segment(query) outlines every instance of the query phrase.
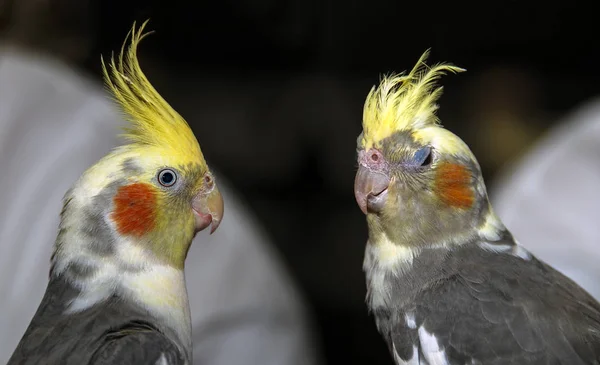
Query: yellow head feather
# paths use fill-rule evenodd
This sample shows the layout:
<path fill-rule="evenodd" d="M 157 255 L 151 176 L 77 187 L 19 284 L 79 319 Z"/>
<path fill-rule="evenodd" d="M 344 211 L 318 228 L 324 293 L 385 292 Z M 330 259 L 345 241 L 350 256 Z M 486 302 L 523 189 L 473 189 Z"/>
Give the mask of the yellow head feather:
<path fill-rule="evenodd" d="M 188 124 L 161 96 L 150 83 L 142 71 L 137 58 L 137 47 L 141 40 L 152 32 L 142 33 L 148 21 L 147 19 L 138 30 L 134 24 L 127 36 L 123 45 L 117 63 L 113 55 L 109 63 L 110 72 L 102 58 L 102 65 L 105 82 L 116 101 L 120 106 L 130 124 L 125 130 L 124 137 L 131 142 L 129 149 L 158 148 L 175 157 L 182 163 L 192 162 L 207 165 L 196 138 Z M 131 44 L 125 53 L 125 46 L 131 34 Z"/>
<path fill-rule="evenodd" d="M 439 64 L 428 67 L 425 62 L 429 54 L 429 49 L 423 53 L 413 70 L 407 75 L 401 74 L 395 74 L 384 76 L 378 87 L 373 87 L 366 98 L 363 114 L 363 144 L 366 150 L 377 145 L 382 140 L 401 130 L 417 129 L 432 125 L 437 125 L 439 121 L 435 113 L 438 107 L 436 103 L 441 95 L 442 87 L 436 87 L 435 82 L 446 72 L 458 73 L 466 70 L 449 64 Z"/>

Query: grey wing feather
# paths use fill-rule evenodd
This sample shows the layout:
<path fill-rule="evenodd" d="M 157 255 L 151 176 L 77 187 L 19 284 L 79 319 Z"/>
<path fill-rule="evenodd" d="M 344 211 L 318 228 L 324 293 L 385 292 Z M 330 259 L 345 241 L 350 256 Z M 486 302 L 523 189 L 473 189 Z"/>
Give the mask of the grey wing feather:
<path fill-rule="evenodd" d="M 502 257 L 496 271 L 479 267 L 463 268 L 456 275 L 449 278 L 436 289 L 423 293 L 416 311 L 424 330 L 433 335 L 451 364 L 461 364 L 470 363 L 475 359 L 485 364 L 544 364 L 587 365 L 600 363 L 600 306 L 586 293 L 565 277 L 539 261 L 519 262 L 519 258 Z M 489 261 L 493 266 L 495 260 Z"/>
<path fill-rule="evenodd" d="M 177 346 L 164 335 L 150 326 L 140 323 L 131 323 L 126 326 L 118 330 L 108 333 L 105 339 L 105 343 L 95 352 L 90 361 L 90 365 L 107 365 L 112 364 L 133 365 L 138 364 L 161 365 L 183 365 L 185 362 L 183 357 Z"/>
<path fill-rule="evenodd" d="M 409 315 L 414 316 L 414 325 L 407 329 L 403 310 L 388 314 L 387 318 L 395 317 L 393 321 L 385 320 L 386 316 L 379 316 L 380 330 L 385 334 L 397 364 L 418 364 L 429 363 L 454 365 L 475 364 L 503 365 L 507 364 L 600 365 L 600 304 L 572 281 L 537 259 L 524 260 L 506 255 L 490 254 L 479 252 L 473 256 L 461 255 L 448 269 L 451 274 L 420 292 L 415 299 Z M 409 349 L 415 345 L 419 350 L 419 356 L 414 356 Z M 414 327 L 418 333 L 415 339 Z"/>
<path fill-rule="evenodd" d="M 389 351 L 392 355 L 394 360 L 397 365 L 419 365 L 418 338 L 417 331 L 413 328 L 407 325 L 406 321 L 399 316 L 398 313 L 391 312 L 380 308 L 373 311 L 373 313 L 377 319 L 377 325 L 378 329 L 382 334 L 387 343 Z"/>

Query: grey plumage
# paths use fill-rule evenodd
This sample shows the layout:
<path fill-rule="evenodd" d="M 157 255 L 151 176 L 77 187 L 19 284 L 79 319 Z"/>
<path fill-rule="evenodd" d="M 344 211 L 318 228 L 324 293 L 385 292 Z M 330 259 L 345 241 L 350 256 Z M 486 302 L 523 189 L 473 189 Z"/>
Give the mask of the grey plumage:
<path fill-rule="evenodd" d="M 571 365 L 600 364 L 600 304 L 571 280 L 531 255 L 520 257 L 511 253 L 516 246 L 510 234 L 505 231 L 500 241 L 482 243 L 489 245 L 490 249 L 481 248 L 480 241 L 473 241 L 454 248 L 425 249 L 415 258 L 411 267 L 401 275 L 385 274 L 392 286 L 390 299 L 384 306 L 372 306 L 378 328 L 387 342 L 397 364 L 432 364 L 431 346 L 438 346 L 442 364 L 493 364 L 558 364 Z"/>
<path fill-rule="evenodd" d="M 61 276 L 51 278 L 45 295 L 31 323 L 7 365 L 27 365 L 42 364 L 46 365 L 119 364 L 185 364 L 184 356 L 177 346 L 166 334 L 167 330 L 160 330 L 147 320 L 152 317 L 146 311 L 115 295 L 106 301 L 77 313 L 64 314 L 69 304 L 80 292 Z"/>

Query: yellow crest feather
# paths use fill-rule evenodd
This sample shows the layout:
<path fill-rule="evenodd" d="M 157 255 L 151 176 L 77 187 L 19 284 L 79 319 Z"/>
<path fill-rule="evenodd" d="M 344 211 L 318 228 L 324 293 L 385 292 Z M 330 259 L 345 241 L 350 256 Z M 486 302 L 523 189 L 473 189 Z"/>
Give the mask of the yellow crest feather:
<path fill-rule="evenodd" d="M 466 70 L 449 64 L 439 64 L 428 67 L 425 62 L 429 54 L 429 50 L 426 50 L 408 75 L 400 74 L 394 74 L 383 77 L 379 85 L 371 89 L 366 99 L 363 112 L 363 144 L 367 150 L 374 145 L 398 131 L 416 129 L 438 124 L 439 121 L 435 113 L 438 107 L 436 103 L 442 92 L 443 87 L 436 87 L 436 81 L 447 72 L 459 73 Z"/>
<path fill-rule="evenodd" d="M 147 19 L 136 31 L 135 23 L 127 35 L 117 61 L 113 54 L 107 68 L 103 58 L 102 65 L 105 83 L 115 100 L 120 106 L 129 124 L 125 129 L 123 136 L 131 142 L 130 148 L 155 147 L 168 150 L 168 154 L 173 154 L 184 162 L 195 162 L 204 165 L 206 164 L 198 142 L 187 122 L 169 105 L 155 89 L 142 71 L 137 58 L 137 47 L 142 39 L 153 32 L 142 33 L 148 21 Z M 126 43 L 131 35 L 131 43 L 125 52 Z"/>

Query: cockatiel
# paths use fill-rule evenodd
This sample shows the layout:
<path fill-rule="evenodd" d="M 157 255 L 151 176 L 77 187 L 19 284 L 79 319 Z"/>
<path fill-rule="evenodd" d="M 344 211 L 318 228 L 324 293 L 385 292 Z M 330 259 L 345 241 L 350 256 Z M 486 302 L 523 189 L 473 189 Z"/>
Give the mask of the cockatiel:
<path fill-rule="evenodd" d="M 138 30 L 133 26 L 130 46 L 126 52 L 123 48 L 117 61 L 112 57 L 108 67 L 102 62 L 106 84 L 130 122 L 125 135 L 129 142 L 113 151 L 85 172 L 65 195 L 59 230 L 51 260 L 49 283 L 39 308 L 8 364 L 82 365 L 87 364 L 192 364 L 192 345 L 190 313 L 184 276 L 184 262 L 192 240 L 196 233 L 212 225 L 211 233 L 217 229 L 223 214 L 223 200 L 194 135 L 186 122 L 155 90 L 144 75 L 138 63 L 136 49 L 143 36 L 144 23 Z"/>
<path fill-rule="evenodd" d="M 535 257 L 518 243 L 494 213 L 490 205 L 478 162 L 466 144 L 453 133 L 441 127 L 435 113 L 442 88 L 436 86 L 437 79 L 446 72 L 461 72 L 460 68 L 447 64 L 426 66 L 427 51 L 410 73 L 385 77 L 367 96 L 363 116 L 363 130 L 357 141 L 358 167 L 355 182 L 355 198 L 367 220 L 369 232 L 363 267 L 366 274 L 368 307 L 375 317 L 378 329 L 387 343 L 396 364 L 464 365 L 469 364 L 562 364 L 567 365 L 600 364 L 600 304 L 575 283 Z"/>

